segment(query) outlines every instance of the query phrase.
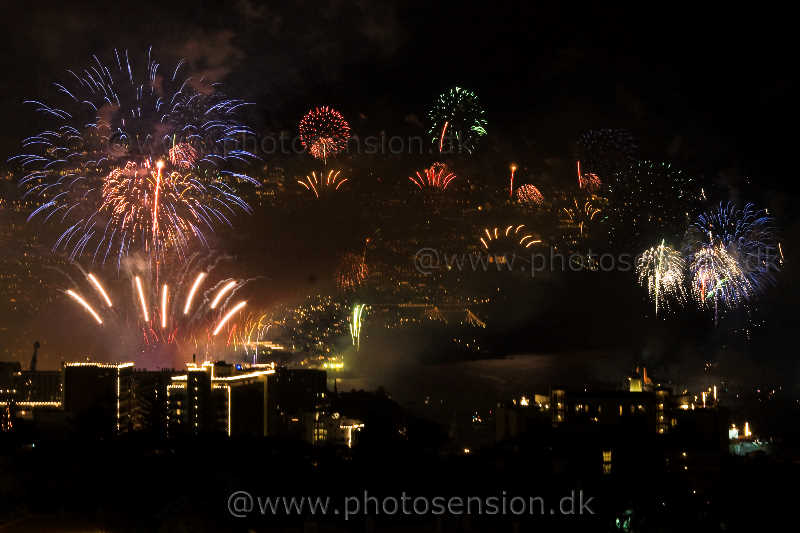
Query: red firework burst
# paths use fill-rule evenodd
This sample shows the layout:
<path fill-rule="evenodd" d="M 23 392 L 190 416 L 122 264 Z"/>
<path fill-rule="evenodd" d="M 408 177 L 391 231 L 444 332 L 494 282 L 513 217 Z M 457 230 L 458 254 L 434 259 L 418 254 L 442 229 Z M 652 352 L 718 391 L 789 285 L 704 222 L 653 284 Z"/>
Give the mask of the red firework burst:
<path fill-rule="evenodd" d="M 446 164 L 440 163 L 435 163 L 430 167 L 423 170 L 422 174 L 417 170 L 416 175 L 408 178 L 421 190 L 430 189 L 440 191 L 444 191 L 448 186 L 457 176 L 447 168 Z"/>
<path fill-rule="evenodd" d="M 602 183 L 598 175 L 593 173 L 582 173 L 581 170 L 580 161 L 577 161 L 578 184 L 580 189 L 585 189 L 590 192 L 595 192 L 599 190 L 602 184 Z"/>
<path fill-rule="evenodd" d="M 329 157 L 334 156 L 345 149 L 350 135 L 350 127 L 348 123 L 339 112 L 325 105 L 308 112 L 299 123 L 299 130 L 301 142 L 314 158 L 325 160 Z"/>

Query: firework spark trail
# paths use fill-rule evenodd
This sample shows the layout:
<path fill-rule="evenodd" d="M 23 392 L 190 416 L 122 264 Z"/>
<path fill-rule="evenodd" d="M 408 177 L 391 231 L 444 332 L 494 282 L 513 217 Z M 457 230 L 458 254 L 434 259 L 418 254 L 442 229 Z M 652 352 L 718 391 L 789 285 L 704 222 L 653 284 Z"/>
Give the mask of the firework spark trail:
<path fill-rule="evenodd" d="M 230 281 L 217 292 L 217 294 L 210 305 L 210 309 L 215 309 L 218 305 L 225 294 L 226 294 L 230 291 L 237 285 L 237 281 Z"/>
<path fill-rule="evenodd" d="M 655 304 L 655 311 L 657 316 L 661 307 L 665 307 L 665 298 L 669 298 L 681 303 L 684 299 L 684 271 L 686 265 L 681 253 L 668 245 L 663 240 L 660 244 L 645 251 L 638 257 L 636 267 L 640 285 L 647 284 L 649 294 Z"/>
<path fill-rule="evenodd" d="M 216 336 L 232 316 L 240 310 L 246 305 L 246 301 L 241 301 L 232 308 L 222 319 L 214 330 L 213 332 L 213 336 Z"/>
<path fill-rule="evenodd" d="M 170 75 L 159 75 L 159 63 L 147 55 L 146 70 L 134 71 L 127 52 L 115 51 L 111 69 L 96 56 L 88 67 L 78 72 L 69 71 L 69 82 L 54 84 L 60 97 L 65 99 L 64 110 L 39 101 L 28 101 L 57 124 L 21 142 L 25 152 L 9 159 L 24 168 L 19 184 L 25 191 L 23 197 L 39 196 L 44 203 L 30 214 L 29 220 L 39 215 L 67 226 L 52 248 L 69 250 L 71 260 L 87 252 L 94 261 L 116 256 L 118 265 L 131 250 L 142 248 L 158 260 L 173 252 L 182 258 L 193 242 L 206 243 L 205 231 L 230 222 L 230 215 L 238 209 L 248 213 L 250 208 L 234 191 L 237 183 L 259 184 L 239 168 L 258 158 L 238 146 L 254 133 L 235 118 L 240 108 L 250 103 L 226 97 L 202 80 L 192 81 L 182 71 L 183 60 Z"/>
<path fill-rule="evenodd" d="M 141 306 L 143 317 L 145 323 L 149 322 L 149 314 L 147 309 L 147 305 L 140 277 L 136 275 L 135 279 L 135 283 Z"/>
<path fill-rule="evenodd" d="M 161 308 L 161 328 L 164 329 L 167 327 L 168 301 L 168 285 L 164 284 L 162 289 Z"/>
<path fill-rule="evenodd" d="M 90 273 L 87 277 L 95 287 L 100 295 L 101 295 L 106 302 L 108 307 L 113 307 L 112 302 L 110 298 L 105 290 L 99 281 L 94 275 Z"/>
<path fill-rule="evenodd" d="M 97 323 L 102 325 L 103 321 L 100 317 L 90 305 L 78 294 L 71 290 L 67 290 L 66 293 L 75 300 L 89 312 L 93 316 Z"/>
<path fill-rule="evenodd" d="M 353 309 L 351 316 L 349 328 L 353 345 L 356 349 L 356 351 L 360 351 L 360 341 L 362 326 L 362 322 L 365 308 L 365 304 L 356 304 Z"/>
<path fill-rule="evenodd" d="M 517 168 L 516 164 L 512 163 L 510 167 L 511 174 L 510 175 L 510 183 L 509 198 L 513 198 L 513 189 L 514 175 Z"/>
<path fill-rule="evenodd" d="M 202 272 L 198 274 L 195 280 L 187 297 L 183 313 L 188 316 L 194 296 L 200 285 L 206 276 L 206 272 Z"/>

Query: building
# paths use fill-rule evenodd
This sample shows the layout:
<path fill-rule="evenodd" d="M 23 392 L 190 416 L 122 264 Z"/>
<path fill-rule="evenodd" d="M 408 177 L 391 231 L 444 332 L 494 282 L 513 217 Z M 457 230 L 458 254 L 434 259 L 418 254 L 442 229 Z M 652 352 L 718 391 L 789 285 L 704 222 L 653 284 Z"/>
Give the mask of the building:
<path fill-rule="evenodd" d="M 206 362 L 201 365 L 188 364 L 186 374 L 173 376 L 167 388 L 167 436 L 174 437 L 207 433 L 224 433 L 230 436 L 267 436 L 267 377 L 275 372 L 272 368 L 237 371 L 236 367 L 223 363 Z"/>
<path fill-rule="evenodd" d="M 200 366 L 188 365 L 187 374 L 172 376 L 171 383 L 167 386 L 166 433 L 168 437 L 173 437 L 225 431 L 225 424 L 219 421 L 220 411 L 227 412 L 227 407 L 224 401 L 220 401 L 219 394 L 212 394 L 213 364 L 205 364 Z"/>
<path fill-rule="evenodd" d="M 176 372 L 171 369 L 163 369 L 157 371 L 135 370 L 133 378 L 134 382 L 134 397 L 133 401 L 134 409 L 132 421 L 133 431 L 148 433 L 154 436 L 166 437 L 167 395 L 167 387 L 171 382 L 171 378 Z"/>
<path fill-rule="evenodd" d="M 131 431 L 133 427 L 134 395 L 133 363 L 118 364 L 93 362 L 64 363 L 63 370 L 63 408 L 72 420 L 78 432 L 87 435 L 104 436 Z"/>
<path fill-rule="evenodd" d="M 327 430 L 327 375 L 325 371 L 308 369 L 294 369 L 278 368 L 268 381 L 268 423 L 268 435 L 300 439 L 312 443 L 324 442 L 328 439 Z"/>
<path fill-rule="evenodd" d="M 26 371 L 21 371 L 17 377 L 16 384 L 17 395 L 16 396 L 17 402 L 26 402 L 38 404 L 47 404 L 53 406 L 60 405 L 63 393 L 62 374 L 58 371 L 47 371 L 30 370 Z"/>
<path fill-rule="evenodd" d="M 4 361 L 0 363 L 0 432 L 10 432 L 13 428 L 13 418 L 14 404 L 16 393 L 15 384 L 21 368 L 19 362 L 8 362 Z"/>
<path fill-rule="evenodd" d="M 167 404 L 167 436 L 174 437 L 207 433 L 224 433 L 230 436 L 272 436 L 293 438 L 313 443 L 325 442 L 328 437 L 328 416 L 326 407 L 327 375 L 321 370 L 274 368 L 264 365 L 241 369 L 224 363 L 205 362 L 201 365 L 189 364 L 185 374 L 173 376 L 166 388 Z"/>

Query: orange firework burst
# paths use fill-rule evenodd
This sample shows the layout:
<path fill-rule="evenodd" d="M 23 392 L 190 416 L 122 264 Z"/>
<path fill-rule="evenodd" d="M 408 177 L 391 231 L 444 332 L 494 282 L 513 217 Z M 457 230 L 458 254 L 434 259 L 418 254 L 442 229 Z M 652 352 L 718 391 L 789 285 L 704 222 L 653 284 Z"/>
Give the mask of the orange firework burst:
<path fill-rule="evenodd" d="M 449 184 L 457 177 L 454 173 L 450 171 L 444 163 L 435 163 L 430 167 L 423 170 L 422 174 L 417 170 L 416 175 L 408 178 L 421 190 L 429 190 L 442 191 L 446 190 Z"/>
<path fill-rule="evenodd" d="M 594 219 L 602 210 L 594 206 L 590 200 L 586 200 L 581 204 L 577 198 L 573 198 L 572 204 L 567 207 L 562 208 L 562 212 L 566 217 L 569 223 L 578 227 L 580 231 L 580 236 L 583 236 L 586 225 Z"/>
<path fill-rule="evenodd" d="M 163 165 L 152 166 L 148 161 L 140 166 L 133 162 L 128 162 L 124 168 L 115 168 L 104 179 L 102 189 L 102 201 L 96 215 L 108 219 L 108 227 L 113 228 L 125 247 L 141 244 L 146 252 L 160 258 L 173 249 L 182 254 L 192 239 L 202 239 L 200 225 L 210 225 L 212 221 L 209 217 L 210 208 L 203 203 L 205 196 L 201 187 L 189 176 L 177 171 L 162 172 Z M 106 239 L 109 248 L 114 240 L 112 235 Z M 109 249 L 97 251 L 108 253 Z M 119 251 L 121 256 L 127 249 Z"/>
<path fill-rule="evenodd" d="M 334 156 L 345 149 L 350 136 L 350 127 L 348 123 L 339 112 L 332 108 L 326 106 L 316 108 L 306 114 L 300 122 L 299 129 L 301 143 L 310 152 L 313 157 L 326 161 L 328 157 Z"/>
<path fill-rule="evenodd" d="M 519 246 L 527 248 L 535 244 L 542 243 L 541 239 L 537 239 L 525 229 L 525 224 L 509 225 L 504 228 L 495 227 L 491 229 L 485 228 L 479 239 L 484 249 L 488 250 L 496 243 L 510 243 L 514 246 Z"/>
<path fill-rule="evenodd" d="M 579 188 L 584 189 L 590 192 L 595 192 L 599 190 L 602 185 L 602 183 L 598 175 L 593 173 L 582 173 L 580 161 L 577 161 L 577 172 Z"/>
<path fill-rule="evenodd" d="M 79 286 L 64 292 L 83 308 L 106 333 L 126 342 L 134 342 L 139 349 L 151 349 L 161 346 L 173 345 L 185 353 L 199 349 L 211 350 L 220 348 L 221 343 L 227 345 L 226 337 L 236 329 L 240 311 L 246 306 L 245 301 L 236 297 L 237 293 L 249 280 L 227 278 L 209 284 L 210 271 L 192 271 L 188 267 L 185 271 L 166 275 L 164 282 L 157 281 L 146 273 L 132 275 L 130 305 L 124 305 L 124 300 L 107 288 L 96 273 L 85 273 L 89 288 L 94 290 L 81 294 Z M 219 334 L 226 331 L 225 339 Z"/>
<path fill-rule="evenodd" d="M 541 192 L 534 185 L 526 184 L 519 187 L 515 193 L 518 203 L 528 207 L 537 207 L 542 205 L 544 201 L 544 198 Z"/>
<path fill-rule="evenodd" d="M 314 171 L 310 176 L 306 176 L 304 180 L 298 180 L 298 183 L 306 189 L 314 194 L 317 199 L 327 192 L 336 192 L 349 179 L 340 177 L 340 170 L 330 170 L 323 179 L 322 173 L 319 177 Z"/>

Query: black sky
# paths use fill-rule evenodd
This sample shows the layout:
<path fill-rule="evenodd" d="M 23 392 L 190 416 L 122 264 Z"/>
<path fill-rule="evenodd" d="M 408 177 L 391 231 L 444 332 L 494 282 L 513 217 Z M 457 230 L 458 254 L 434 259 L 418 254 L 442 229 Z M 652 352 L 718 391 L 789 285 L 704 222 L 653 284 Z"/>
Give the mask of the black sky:
<path fill-rule="evenodd" d="M 602 4 L 592 7 L 558 3 L 490 3 L 394 1 L 258 3 L 254 0 L 178 2 L 90 3 L 38 2 L 34 5 L 12 4 L 5 8 L 6 25 L 2 37 L 0 101 L 5 128 L 0 129 L 0 153 L 14 154 L 21 138 L 35 131 L 30 111 L 21 100 L 50 94 L 50 83 L 62 77 L 66 68 L 83 66 L 94 52 L 108 60 L 113 47 L 143 50 L 150 46 L 166 65 L 186 56 L 194 69 L 224 82 L 229 92 L 257 102 L 252 124 L 259 130 L 294 130 L 298 118 L 312 105 L 333 104 L 349 118 L 370 132 L 402 130 L 409 115 L 421 117 L 440 90 L 457 83 L 477 90 L 488 112 L 492 140 L 486 148 L 532 160 L 546 156 L 568 158 L 578 132 L 593 128 L 628 128 L 639 137 L 643 157 L 670 160 L 717 183 L 732 196 L 742 195 L 774 209 L 785 234 L 788 258 L 792 258 L 797 229 L 794 165 L 796 98 L 794 29 L 789 14 L 771 10 L 705 9 L 698 5 L 640 4 L 636 7 Z M 777 297 L 773 319 L 793 312 L 794 290 Z M 787 346 L 789 322 L 784 324 L 772 350 Z"/>

